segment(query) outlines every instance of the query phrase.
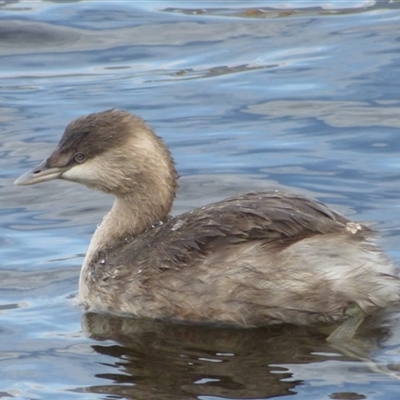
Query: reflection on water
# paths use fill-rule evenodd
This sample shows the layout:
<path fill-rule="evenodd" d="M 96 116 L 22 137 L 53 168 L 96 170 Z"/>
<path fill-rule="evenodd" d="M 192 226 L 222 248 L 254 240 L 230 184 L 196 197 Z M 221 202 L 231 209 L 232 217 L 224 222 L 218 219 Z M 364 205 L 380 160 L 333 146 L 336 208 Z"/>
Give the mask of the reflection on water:
<path fill-rule="evenodd" d="M 333 127 L 359 127 L 372 126 L 395 127 L 400 128 L 400 121 L 398 117 L 400 111 L 399 100 L 381 102 L 375 105 L 366 102 L 334 101 L 274 101 L 264 104 L 250 105 L 247 112 L 258 114 L 262 114 L 271 117 L 310 118 L 316 118 Z"/>
<path fill-rule="evenodd" d="M 283 326 L 255 329 L 233 329 L 198 326 L 176 325 L 155 321 L 116 317 L 88 313 L 83 316 L 82 325 L 86 335 L 98 341 L 108 341 L 104 344 L 94 344 L 93 349 L 98 353 L 111 357 L 114 373 L 97 375 L 108 382 L 97 386 L 83 388 L 85 391 L 123 396 L 130 398 L 140 398 L 150 392 L 153 399 L 195 399 L 199 396 L 212 396 L 237 399 L 252 398 L 265 398 L 295 394 L 303 384 L 303 380 L 294 378 L 292 371 L 294 365 L 303 366 L 312 365 L 314 369 L 323 368 L 324 363 L 340 364 L 340 368 L 345 370 L 355 367 L 368 371 L 369 365 L 358 361 L 355 357 L 344 354 L 329 346 L 325 339 L 325 335 L 314 328 Z M 370 327 L 364 327 L 362 354 L 364 358 L 368 357 L 389 334 L 389 330 L 382 327 L 378 329 L 370 321 Z M 328 378 L 344 385 L 349 378 L 339 374 Z M 302 379 L 308 378 L 309 371 L 305 367 Z M 375 370 L 384 375 L 386 371 L 374 365 Z M 118 343 L 111 346 L 109 340 Z M 319 379 L 328 379 L 321 375 Z"/>

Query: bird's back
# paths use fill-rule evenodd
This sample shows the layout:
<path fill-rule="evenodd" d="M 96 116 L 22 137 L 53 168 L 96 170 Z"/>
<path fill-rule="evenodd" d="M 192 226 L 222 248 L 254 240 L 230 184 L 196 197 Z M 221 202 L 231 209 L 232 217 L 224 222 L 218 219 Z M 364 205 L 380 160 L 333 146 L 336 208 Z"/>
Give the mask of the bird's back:
<path fill-rule="evenodd" d="M 301 196 L 274 191 L 268 192 L 249 193 L 193 210 L 155 225 L 135 238 L 121 238 L 118 246 L 97 253 L 90 264 L 91 277 L 86 284 L 95 286 L 94 294 L 103 294 L 103 303 L 113 312 L 125 312 L 143 316 L 199 321 L 211 321 L 248 326 L 279 322 L 290 322 L 300 324 L 335 321 L 344 317 L 344 311 L 349 304 L 359 302 L 369 312 L 387 302 L 398 300 L 398 279 L 391 276 L 395 270 L 370 238 L 371 230 L 366 226 L 354 223 L 320 203 Z M 377 289 L 393 281 L 392 291 L 385 293 Z"/>

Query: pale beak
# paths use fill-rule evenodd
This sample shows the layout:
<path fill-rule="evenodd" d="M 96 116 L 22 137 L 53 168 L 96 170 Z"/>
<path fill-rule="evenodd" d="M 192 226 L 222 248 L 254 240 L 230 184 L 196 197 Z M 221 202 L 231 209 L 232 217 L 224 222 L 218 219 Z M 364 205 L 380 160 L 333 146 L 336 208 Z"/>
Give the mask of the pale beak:
<path fill-rule="evenodd" d="M 32 170 L 25 173 L 18 178 L 13 184 L 24 186 L 25 185 L 31 185 L 52 180 L 56 179 L 61 177 L 62 173 L 66 170 L 65 168 L 49 167 L 46 166 L 47 160 L 45 160 Z"/>

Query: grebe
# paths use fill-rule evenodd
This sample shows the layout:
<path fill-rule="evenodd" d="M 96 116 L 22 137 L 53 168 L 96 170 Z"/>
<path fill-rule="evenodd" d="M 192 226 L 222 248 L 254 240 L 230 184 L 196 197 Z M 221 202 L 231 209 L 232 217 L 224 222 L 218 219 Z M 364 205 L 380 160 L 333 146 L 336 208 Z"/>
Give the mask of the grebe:
<path fill-rule="evenodd" d="M 198 208 L 175 217 L 169 215 L 177 187 L 178 176 L 170 153 L 164 143 L 142 119 L 125 111 L 109 110 L 80 117 L 69 124 L 53 153 L 37 167 L 21 176 L 15 183 L 19 185 L 30 185 L 59 178 L 79 183 L 115 196 L 114 205 L 94 234 L 81 270 L 79 288 L 80 299 L 88 310 L 173 320 L 228 324 L 250 327 L 278 323 L 307 324 L 345 322 L 327 339 L 333 341 L 352 337 L 365 316 L 400 301 L 400 282 L 395 268 L 374 242 L 372 232 L 367 226 L 353 222 L 319 202 L 298 195 L 276 191 L 251 192 Z"/>

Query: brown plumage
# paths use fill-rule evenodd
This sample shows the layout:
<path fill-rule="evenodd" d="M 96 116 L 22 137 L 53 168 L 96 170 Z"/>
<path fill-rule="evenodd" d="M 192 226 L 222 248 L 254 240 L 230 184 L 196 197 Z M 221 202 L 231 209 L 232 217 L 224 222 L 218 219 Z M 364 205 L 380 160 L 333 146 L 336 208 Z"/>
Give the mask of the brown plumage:
<path fill-rule="evenodd" d="M 35 169 L 17 180 L 17 184 L 33 184 L 57 178 L 78 182 L 114 195 L 116 199 L 113 207 L 93 236 L 80 276 L 80 297 L 87 308 L 94 311 L 200 322 L 214 322 L 250 326 L 284 322 L 299 324 L 336 321 L 348 318 L 354 308 L 368 314 L 398 302 L 400 298 L 399 283 L 394 267 L 375 244 L 369 228 L 351 221 L 319 202 L 300 196 L 278 191 L 252 192 L 202 207 L 172 218 L 169 214 L 177 186 L 177 176 L 171 156 L 163 142 L 140 118 L 123 111 L 111 110 L 78 118 L 69 125 L 52 155 Z"/>

